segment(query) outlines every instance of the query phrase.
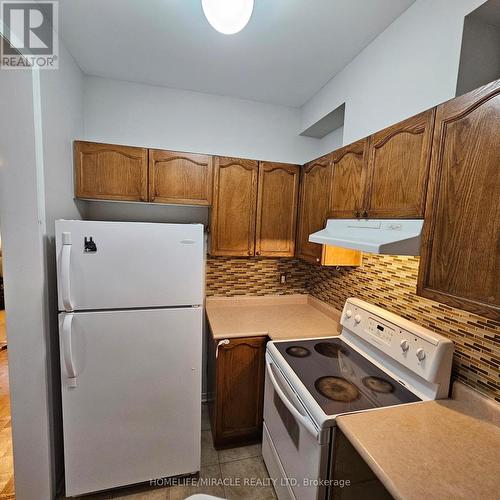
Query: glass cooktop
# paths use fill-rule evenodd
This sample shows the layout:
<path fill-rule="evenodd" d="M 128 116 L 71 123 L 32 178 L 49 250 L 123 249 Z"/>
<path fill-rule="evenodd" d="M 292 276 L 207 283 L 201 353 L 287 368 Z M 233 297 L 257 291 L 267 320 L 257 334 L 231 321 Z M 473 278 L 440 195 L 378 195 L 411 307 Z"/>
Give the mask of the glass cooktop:
<path fill-rule="evenodd" d="M 339 339 L 317 339 L 297 341 L 275 342 L 275 346 L 326 414 L 330 415 L 373 408 L 391 406 L 405 403 L 421 401 L 415 395 L 349 346 Z"/>

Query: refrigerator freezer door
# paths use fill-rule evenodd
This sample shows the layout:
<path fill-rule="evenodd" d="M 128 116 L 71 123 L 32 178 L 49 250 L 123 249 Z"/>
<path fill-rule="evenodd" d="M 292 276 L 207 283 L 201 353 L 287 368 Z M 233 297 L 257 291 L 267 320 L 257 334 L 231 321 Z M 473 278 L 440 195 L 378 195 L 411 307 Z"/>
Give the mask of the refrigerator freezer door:
<path fill-rule="evenodd" d="M 202 307 L 193 308 L 63 313 L 59 315 L 66 494 L 72 496 L 176 475 L 197 472 L 200 468 Z"/>
<path fill-rule="evenodd" d="M 76 221 L 58 220 L 56 224 L 56 243 L 58 278 L 58 301 L 60 311 L 165 307 L 203 304 L 204 284 L 204 249 L 203 226 L 199 224 L 170 224 Z"/>

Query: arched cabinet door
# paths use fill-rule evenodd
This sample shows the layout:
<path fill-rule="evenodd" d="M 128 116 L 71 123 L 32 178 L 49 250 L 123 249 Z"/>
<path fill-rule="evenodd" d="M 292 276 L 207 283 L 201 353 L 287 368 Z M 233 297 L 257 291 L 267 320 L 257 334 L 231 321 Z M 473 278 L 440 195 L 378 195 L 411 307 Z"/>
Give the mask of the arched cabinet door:
<path fill-rule="evenodd" d="M 261 439 L 262 431 L 265 370 L 265 349 L 267 337 L 236 338 L 223 341 L 211 339 L 212 347 L 210 355 L 211 359 L 210 363 L 214 364 L 212 371 L 213 380 L 210 384 L 213 395 L 210 405 L 214 443 L 216 447 L 242 442 L 257 441 Z"/>
<path fill-rule="evenodd" d="M 361 140 L 337 150 L 331 154 L 332 162 L 332 183 L 329 212 L 328 216 L 334 218 L 357 218 L 361 216 L 364 201 L 367 172 L 368 149 L 369 141 L 367 138 Z"/>
<path fill-rule="evenodd" d="M 209 206 L 212 202 L 213 178 L 213 158 L 208 155 L 195 154 L 149 149 L 149 198 L 151 202 L 162 203 Z"/>
<path fill-rule="evenodd" d="M 215 172 L 213 198 L 213 204 L 211 216 L 211 255 L 220 256 L 253 256 L 255 251 L 255 231 L 257 196 L 258 170 L 258 161 L 224 157 L 215 157 Z"/>
<path fill-rule="evenodd" d="M 148 201 L 148 177 L 147 166 L 148 150 L 143 148 L 79 141 L 74 142 L 75 194 L 76 198 L 130 201 Z"/>
<path fill-rule="evenodd" d="M 315 263 L 320 263 L 322 255 L 322 245 L 309 242 L 309 235 L 324 228 L 326 219 L 329 209 L 332 174 L 331 163 L 331 155 L 327 155 L 304 165 L 302 170 L 301 181 L 299 211 L 299 225 L 297 233 L 297 248 L 296 253 L 299 258 Z"/>
<path fill-rule="evenodd" d="M 300 167 L 296 165 L 282 163 L 260 162 L 259 169 L 255 252 L 256 256 L 282 257 L 293 257 L 295 252 L 295 243 Z"/>
<path fill-rule="evenodd" d="M 422 296 L 496 320 L 500 320 L 500 79 L 477 90 L 440 105 L 437 109 L 429 184 L 429 191 L 426 208 L 417 293 Z"/>
<path fill-rule="evenodd" d="M 435 109 L 431 109 L 385 129 L 371 136 L 370 140 L 367 187 L 364 208 L 369 218 L 423 218 L 425 205 Z"/>

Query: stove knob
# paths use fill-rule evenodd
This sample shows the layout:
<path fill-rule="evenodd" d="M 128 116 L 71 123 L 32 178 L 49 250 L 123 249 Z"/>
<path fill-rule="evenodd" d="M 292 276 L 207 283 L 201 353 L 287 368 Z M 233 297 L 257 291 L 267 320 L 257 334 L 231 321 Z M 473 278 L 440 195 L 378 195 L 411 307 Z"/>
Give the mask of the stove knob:
<path fill-rule="evenodd" d="M 361 321 L 361 317 L 360 315 L 356 315 L 354 318 L 355 323 L 359 324 Z"/>
<path fill-rule="evenodd" d="M 400 346 L 403 352 L 409 351 L 408 350 L 409 348 L 409 344 L 408 340 L 405 339 L 400 342 Z"/>
<path fill-rule="evenodd" d="M 351 310 L 347 310 L 346 312 L 346 316 L 347 318 L 351 318 L 352 314 L 352 311 Z"/>
<path fill-rule="evenodd" d="M 416 350 L 416 355 L 419 361 L 422 361 L 426 356 L 426 355 L 425 351 L 421 348 L 420 348 Z"/>

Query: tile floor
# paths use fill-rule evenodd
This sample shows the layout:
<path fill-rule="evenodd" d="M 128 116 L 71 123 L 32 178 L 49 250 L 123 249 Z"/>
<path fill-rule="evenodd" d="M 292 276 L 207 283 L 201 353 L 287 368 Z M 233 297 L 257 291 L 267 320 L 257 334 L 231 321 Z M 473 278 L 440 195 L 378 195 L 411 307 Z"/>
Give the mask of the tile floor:
<path fill-rule="evenodd" d="M 272 486 L 265 484 L 269 477 L 261 456 L 261 444 L 218 451 L 213 448 L 207 407 L 203 404 L 202 411 L 202 445 L 200 478 L 205 484 L 196 484 L 196 478 L 187 484 L 171 486 L 163 488 L 152 488 L 148 485 L 128 488 L 82 497 L 82 500 L 106 500 L 110 499 L 133 500 L 183 500 L 191 495 L 203 493 L 225 499 L 258 500 L 276 499 Z M 251 482 L 258 485 L 247 484 Z"/>

